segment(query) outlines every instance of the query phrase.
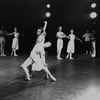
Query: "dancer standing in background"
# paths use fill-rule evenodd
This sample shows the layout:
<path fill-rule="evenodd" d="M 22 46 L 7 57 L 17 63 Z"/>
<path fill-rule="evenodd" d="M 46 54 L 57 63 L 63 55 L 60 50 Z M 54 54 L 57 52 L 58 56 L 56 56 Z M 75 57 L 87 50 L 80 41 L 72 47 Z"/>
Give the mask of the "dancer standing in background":
<path fill-rule="evenodd" d="M 92 52 L 91 56 L 94 57 L 96 56 L 96 44 L 95 33 L 95 29 L 94 31 L 93 29 L 91 38 L 92 42 Z"/>
<path fill-rule="evenodd" d="M 20 49 L 19 48 L 19 39 L 18 41 L 19 35 L 25 36 L 23 35 L 18 32 L 17 33 L 17 28 L 15 26 L 14 31 L 14 32 L 9 35 L 14 35 L 14 37 L 12 43 L 12 51 L 11 55 L 15 54 L 13 55 L 15 56 L 19 56 L 16 54 L 16 50 Z"/>
<path fill-rule="evenodd" d="M 68 43 L 67 49 L 67 53 L 68 53 L 66 57 L 66 58 L 73 59 L 72 54 L 75 53 L 75 39 L 79 40 L 81 42 L 83 41 L 81 40 L 74 35 L 74 30 L 72 28 L 70 32 L 72 33 L 68 35 L 69 40 L 70 39 Z"/>
<path fill-rule="evenodd" d="M 86 33 L 81 37 L 85 39 L 85 48 L 86 54 L 90 53 L 91 55 L 91 32 L 90 34 L 88 29 L 86 32 Z"/>
<path fill-rule="evenodd" d="M 63 59 L 59 56 L 61 56 L 61 52 L 63 47 L 63 38 L 67 38 L 67 37 L 62 31 L 62 27 L 60 25 L 58 29 L 59 29 L 59 30 L 56 35 L 57 39 L 58 37 L 57 42 L 57 59 Z"/>
<path fill-rule="evenodd" d="M 1 56 L 7 56 L 4 54 L 5 42 L 5 36 L 9 35 L 11 34 L 8 34 L 5 30 L 4 32 L 4 27 L 2 25 L 0 32 L 0 48 Z"/>

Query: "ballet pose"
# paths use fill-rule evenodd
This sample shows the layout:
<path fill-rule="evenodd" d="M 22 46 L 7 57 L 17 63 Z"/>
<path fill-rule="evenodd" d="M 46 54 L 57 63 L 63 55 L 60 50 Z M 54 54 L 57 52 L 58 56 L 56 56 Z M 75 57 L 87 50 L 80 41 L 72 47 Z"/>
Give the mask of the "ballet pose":
<path fill-rule="evenodd" d="M 44 44 L 45 43 L 46 31 L 47 25 L 47 21 L 44 21 L 44 27 L 43 28 L 41 27 L 37 30 L 37 34 L 38 36 L 36 40 L 36 43 L 39 43 L 40 41 Z M 45 63 L 45 51 L 43 50 L 42 60 L 43 58 Z"/>
<path fill-rule="evenodd" d="M 52 45 L 50 44 L 52 43 L 48 42 L 44 44 L 42 41 L 43 40 L 40 41 L 37 43 L 36 44 L 31 52 L 29 57 L 27 59 L 21 66 L 24 70 L 26 74 L 28 80 L 31 80 L 30 77 L 28 69 L 29 64 L 30 65 L 32 65 L 32 71 L 39 71 L 44 70 L 47 74 L 46 73 L 48 79 L 48 74 L 52 79 L 53 81 L 57 81 L 56 80 L 52 75 L 48 69 L 47 65 L 44 61 L 44 58 L 40 57 L 44 54 L 44 48 L 49 47 Z"/>
<path fill-rule="evenodd" d="M 63 47 L 63 38 L 64 38 L 68 37 L 62 32 L 62 27 L 61 26 L 58 28 L 59 30 L 56 35 L 57 39 L 58 37 L 57 42 L 57 59 L 63 59 L 59 56 L 61 56 L 61 52 Z"/>
<path fill-rule="evenodd" d="M 1 56 L 7 56 L 4 54 L 5 42 L 5 36 L 10 35 L 10 34 L 5 31 L 4 32 L 4 27 L 2 25 L 0 32 L 0 46 Z"/>
<path fill-rule="evenodd" d="M 96 43 L 95 34 L 95 30 L 93 30 L 92 33 L 92 38 L 91 36 L 92 44 L 92 52 L 91 56 L 94 57 L 96 56 Z"/>
<path fill-rule="evenodd" d="M 86 33 L 81 37 L 85 39 L 85 43 L 84 41 L 85 45 L 86 54 L 90 53 L 91 55 L 91 49 L 90 51 L 91 47 L 91 32 L 90 34 L 88 29 L 86 32 Z"/>
<path fill-rule="evenodd" d="M 75 53 L 75 39 L 79 40 L 81 42 L 83 41 L 81 40 L 74 35 L 74 30 L 72 28 L 70 32 L 72 33 L 68 35 L 69 40 L 70 39 L 67 46 L 67 53 L 68 53 L 66 57 L 66 58 L 73 59 L 74 59 L 72 56 L 73 53 Z"/>
<path fill-rule="evenodd" d="M 20 49 L 19 48 L 19 38 L 18 40 L 19 36 L 20 35 L 25 36 L 23 35 L 18 32 L 17 33 L 17 28 L 15 26 L 14 31 L 14 32 L 9 35 L 14 35 L 14 37 L 12 43 L 12 51 L 11 55 L 15 54 L 13 55 L 15 56 L 19 56 L 16 54 L 16 50 Z"/>

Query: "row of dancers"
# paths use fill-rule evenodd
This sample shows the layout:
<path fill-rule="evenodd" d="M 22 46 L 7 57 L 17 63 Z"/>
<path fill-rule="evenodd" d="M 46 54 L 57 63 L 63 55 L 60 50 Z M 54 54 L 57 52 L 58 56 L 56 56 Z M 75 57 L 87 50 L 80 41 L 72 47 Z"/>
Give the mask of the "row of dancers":
<path fill-rule="evenodd" d="M 19 33 L 18 31 L 17 33 L 17 28 L 15 26 L 14 31 L 15 32 L 9 33 L 5 31 L 4 32 L 4 27 L 2 25 L 0 32 L 0 48 L 1 56 L 6 56 L 4 52 L 5 44 L 5 36 L 9 35 L 13 35 L 14 37 L 12 41 L 12 44 L 11 48 L 12 46 L 12 51 L 11 55 L 18 56 L 16 52 L 17 49 L 18 51 L 19 47 L 19 40 L 18 39 L 19 35 L 25 36 L 24 35 Z"/>
<path fill-rule="evenodd" d="M 75 36 L 74 31 L 75 30 L 71 29 L 70 33 L 67 37 L 66 34 L 65 35 L 63 31 L 62 33 L 62 27 L 61 26 L 57 29 L 59 30 L 56 35 L 57 39 L 58 37 L 57 42 L 57 59 L 63 59 L 59 56 L 61 56 L 61 52 L 63 47 L 63 38 L 65 38 L 69 39 L 69 42 L 68 43 L 66 52 L 68 53 L 66 57 L 66 58 L 73 59 L 74 59 L 72 56 L 73 53 L 75 53 L 75 39 L 81 42 L 82 44 L 82 40 Z M 81 37 L 85 39 L 85 46 L 86 54 L 90 53 L 92 57 L 95 57 L 96 55 L 96 45 L 95 36 L 95 32 L 93 29 L 92 34 L 88 32 L 90 31 L 87 29 L 87 32 Z M 91 52 L 91 48 L 92 46 L 92 50 Z"/>

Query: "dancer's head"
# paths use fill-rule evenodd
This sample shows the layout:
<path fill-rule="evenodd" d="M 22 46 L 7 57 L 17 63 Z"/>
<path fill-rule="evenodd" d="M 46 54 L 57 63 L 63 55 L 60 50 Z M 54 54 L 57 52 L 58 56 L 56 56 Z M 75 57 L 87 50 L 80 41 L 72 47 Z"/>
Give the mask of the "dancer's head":
<path fill-rule="evenodd" d="M 72 28 L 70 32 L 71 32 L 72 35 L 74 32 L 74 30 Z"/>
<path fill-rule="evenodd" d="M 38 27 L 37 34 L 38 35 L 40 35 L 41 34 L 43 29 L 42 28 L 41 26 L 39 29 Z"/>
<path fill-rule="evenodd" d="M 62 31 L 62 26 L 59 26 L 58 30 L 59 28 L 59 31 Z"/>
<path fill-rule="evenodd" d="M 17 30 L 16 26 L 14 29 L 15 33 Z"/>

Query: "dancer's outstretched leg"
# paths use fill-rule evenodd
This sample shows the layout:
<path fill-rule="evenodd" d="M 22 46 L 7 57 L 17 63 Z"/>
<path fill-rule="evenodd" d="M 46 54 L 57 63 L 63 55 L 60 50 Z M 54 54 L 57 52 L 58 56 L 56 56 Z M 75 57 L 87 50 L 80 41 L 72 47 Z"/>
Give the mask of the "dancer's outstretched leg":
<path fill-rule="evenodd" d="M 14 56 L 18 56 L 16 53 L 16 49 L 14 49 Z"/>
<path fill-rule="evenodd" d="M 66 57 L 67 59 L 69 56 L 69 52 Z"/>
<path fill-rule="evenodd" d="M 72 57 L 72 53 L 70 51 L 70 59 L 75 59 Z"/>
<path fill-rule="evenodd" d="M 30 77 L 29 72 L 27 67 L 32 64 L 32 60 L 29 56 L 26 60 L 21 66 L 24 70 L 27 76 L 27 79 L 30 80 Z"/>
<path fill-rule="evenodd" d="M 50 72 L 47 67 L 44 67 L 43 70 L 51 77 L 53 81 L 56 81 L 56 79 Z"/>

